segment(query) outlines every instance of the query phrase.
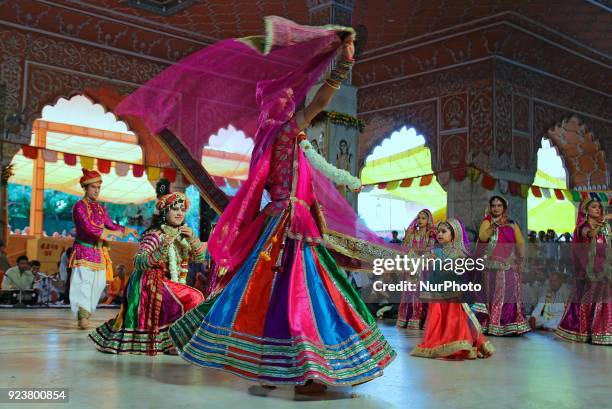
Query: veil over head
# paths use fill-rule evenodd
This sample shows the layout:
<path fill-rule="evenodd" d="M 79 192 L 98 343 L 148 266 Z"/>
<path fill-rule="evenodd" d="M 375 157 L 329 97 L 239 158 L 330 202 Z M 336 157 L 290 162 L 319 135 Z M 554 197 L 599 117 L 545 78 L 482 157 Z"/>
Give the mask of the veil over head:
<path fill-rule="evenodd" d="M 449 218 L 444 222 L 440 222 L 448 224 L 452 228 L 454 235 L 452 246 L 460 250 L 466 255 L 470 255 L 471 251 L 470 250 L 471 245 L 470 244 L 469 238 L 463 224 L 460 220 L 453 218 Z"/>
<path fill-rule="evenodd" d="M 432 212 L 429 209 L 425 208 L 420 210 L 410 223 L 407 230 L 414 230 L 416 231 L 419 226 L 418 221 L 420 213 L 426 213 L 428 220 L 426 228 L 430 236 L 433 234 L 435 237 L 435 230 L 436 226 Z"/>
<path fill-rule="evenodd" d="M 603 211 L 603 204 L 598 200 L 591 198 L 581 202 L 577 213 L 577 217 L 575 234 L 574 238 L 578 237 L 578 230 L 584 223 L 588 221 L 588 210 L 589 206 L 593 203 L 599 203 Z M 602 214 L 600 216 L 600 221 L 603 220 L 604 215 L 602 210 Z"/>

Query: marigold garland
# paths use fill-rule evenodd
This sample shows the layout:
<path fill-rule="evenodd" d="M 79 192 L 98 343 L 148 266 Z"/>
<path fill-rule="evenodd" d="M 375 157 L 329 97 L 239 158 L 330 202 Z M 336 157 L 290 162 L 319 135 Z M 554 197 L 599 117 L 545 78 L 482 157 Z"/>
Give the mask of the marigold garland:
<path fill-rule="evenodd" d="M 365 127 L 365 123 L 361 120 L 357 118 L 347 114 L 339 112 L 333 111 L 324 111 L 325 117 L 333 123 L 337 124 L 342 125 L 348 128 L 355 128 L 359 130 L 359 132 L 363 132 Z"/>

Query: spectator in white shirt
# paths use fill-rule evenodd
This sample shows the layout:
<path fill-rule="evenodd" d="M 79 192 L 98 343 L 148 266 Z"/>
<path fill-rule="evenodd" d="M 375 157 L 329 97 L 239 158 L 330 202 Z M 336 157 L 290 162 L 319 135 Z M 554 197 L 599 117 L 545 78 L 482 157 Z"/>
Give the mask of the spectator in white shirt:
<path fill-rule="evenodd" d="M 559 272 L 554 272 L 549 275 L 549 279 L 541 291 L 538 303 L 533 311 L 529 320 L 530 325 L 534 329 L 552 330 L 556 329 L 563 315 L 566 303 L 569 297 L 569 290 L 564 281 L 564 276 Z"/>

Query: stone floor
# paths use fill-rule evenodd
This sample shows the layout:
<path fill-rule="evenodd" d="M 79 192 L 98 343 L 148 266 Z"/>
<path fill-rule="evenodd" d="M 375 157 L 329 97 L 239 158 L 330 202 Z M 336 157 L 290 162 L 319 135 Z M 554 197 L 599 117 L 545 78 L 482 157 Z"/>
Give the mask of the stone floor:
<path fill-rule="evenodd" d="M 436 408 L 609 408 L 612 404 L 612 348 L 563 342 L 546 333 L 535 333 L 519 338 L 491 338 L 498 352 L 488 360 L 452 362 L 409 357 L 409 352 L 420 339 L 420 333 L 399 330 L 390 323 L 382 325 L 384 334 L 399 354 L 383 377 L 358 387 L 336 389 L 316 397 L 295 397 L 291 388 L 285 387 L 269 392 L 251 383 L 221 372 L 193 367 L 177 357 L 116 356 L 98 353 L 83 332 L 77 330 L 68 309 L 0 309 L 0 387 L 69 387 L 71 400 L 66 404 L 0 404 L 1 408 L 51 407 L 98 408 L 221 408 L 226 409 L 289 408 Z M 105 309 L 97 311 L 95 324 L 100 324 L 117 311 Z"/>

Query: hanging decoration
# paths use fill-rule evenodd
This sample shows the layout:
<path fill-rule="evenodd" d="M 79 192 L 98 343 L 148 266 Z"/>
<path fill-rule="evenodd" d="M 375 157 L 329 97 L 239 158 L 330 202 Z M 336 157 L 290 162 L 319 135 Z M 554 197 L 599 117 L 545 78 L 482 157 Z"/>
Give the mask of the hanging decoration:
<path fill-rule="evenodd" d="M 374 187 L 380 190 L 392 190 L 398 188 L 422 187 L 427 186 L 432 183 L 434 176 L 445 185 L 452 179 L 457 182 L 462 182 L 468 177 L 474 183 L 478 182 L 486 189 L 492 191 L 497 186 L 503 194 L 509 194 L 513 196 L 519 196 L 524 199 L 531 195 L 538 198 L 555 198 L 560 201 L 566 200 L 578 203 L 587 198 L 596 198 L 603 202 L 612 204 L 612 191 L 580 191 L 523 184 L 513 181 L 493 177 L 493 176 L 474 167 L 461 167 L 463 168 L 449 169 L 429 174 L 402 179 L 373 183 L 363 185 L 363 192 L 371 191 Z M 419 179 L 418 183 L 413 183 L 415 179 Z"/>
<path fill-rule="evenodd" d="M 98 171 L 103 174 L 109 174 L 113 166 L 117 176 L 124 177 L 128 175 L 130 168 L 132 169 L 132 176 L 140 178 L 146 173 L 148 181 L 156 181 L 163 177 L 172 183 L 176 182 L 179 175 L 176 168 L 164 168 L 139 164 L 116 161 L 52 150 L 29 145 L 21 145 L 22 153 L 24 157 L 33 160 L 37 160 L 40 156 L 45 162 L 54 163 L 63 158 L 65 165 L 75 167 L 80 161 L 80 166 L 88 169 L 92 169 L 96 166 Z M 212 177 L 217 181 L 219 186 L 229 185 L 237 189 L 241 184 L 241 180 L 237 179 L 221 177 Z M 182 180 L 185 186 L 191 185 L 184 175 L 181 174 Z"/>
<path fill-rule="evenodd" d="M 480 182 L 485 189 L 492 190 L 497 186 L 504 192 L 526 199 L 530 192 L 534 197 L 555 198 L 560 201 L 565 200 L 577 203 L 590 198 L 594 198 L 603 202 L 612 204 L 612 190 L 572 190 L 533 185 L 521 184 L 517 182 L 493 177 L 492 175 L 472 166 L 466 166 L 408 178 L 372 183 L 362 186 L 362 192 L 370 191 L 375 188 L 391 190 L 400 188 L 423 187 L 430 185 L 435 177 L 440 181 L 448 183 L 451 179 L 457 182 L 462 182 L 468 177 L 474 183 Z M 173 168 L 166 168 L 114 161 L 80 155 L 79 157 L 82 167 L 93 169 L 95 162 L 100 173 L 110 173 L 110 168 L 114 165 L 117 176 L 127 176 L 130 167 L 134 177 L 142 177 L 146 171 L 148 180 L 155 181 L 162 177 L 174 182 L 178 176 L 177 170 Z M 65 152 L 61 152 L 28 145 L 21 145 L 23 156 L 36 161 L 40 156 L 46 162 L 56 162 L 62 157 L 65 164 L 69 166 L 77 166 L 77 155 Z M 228 185 L 236 188 L 240 186 L 240 181 L 226 178 L 212 176 L 216 183 L 221 186 Z M 358 178 L 351 176 L 342 182 L 350 185 L 357 184 Z M 181 174 L 184 184 L 189 185 L 188 180 Z M 418 183 L 414 183 L 414 179 L 419 179 Z"/>
<path fill-rule="evenodd" d="M 365 123 L 361 120 L 357 118 L 347 114 L 339 112 L 333 111 L 323 111 L 323 115 L 331 122 L 340 125 L 342 125 L 348 128 L 353 128 L 357 129 L 361 133 L 365 128 Z"/>

